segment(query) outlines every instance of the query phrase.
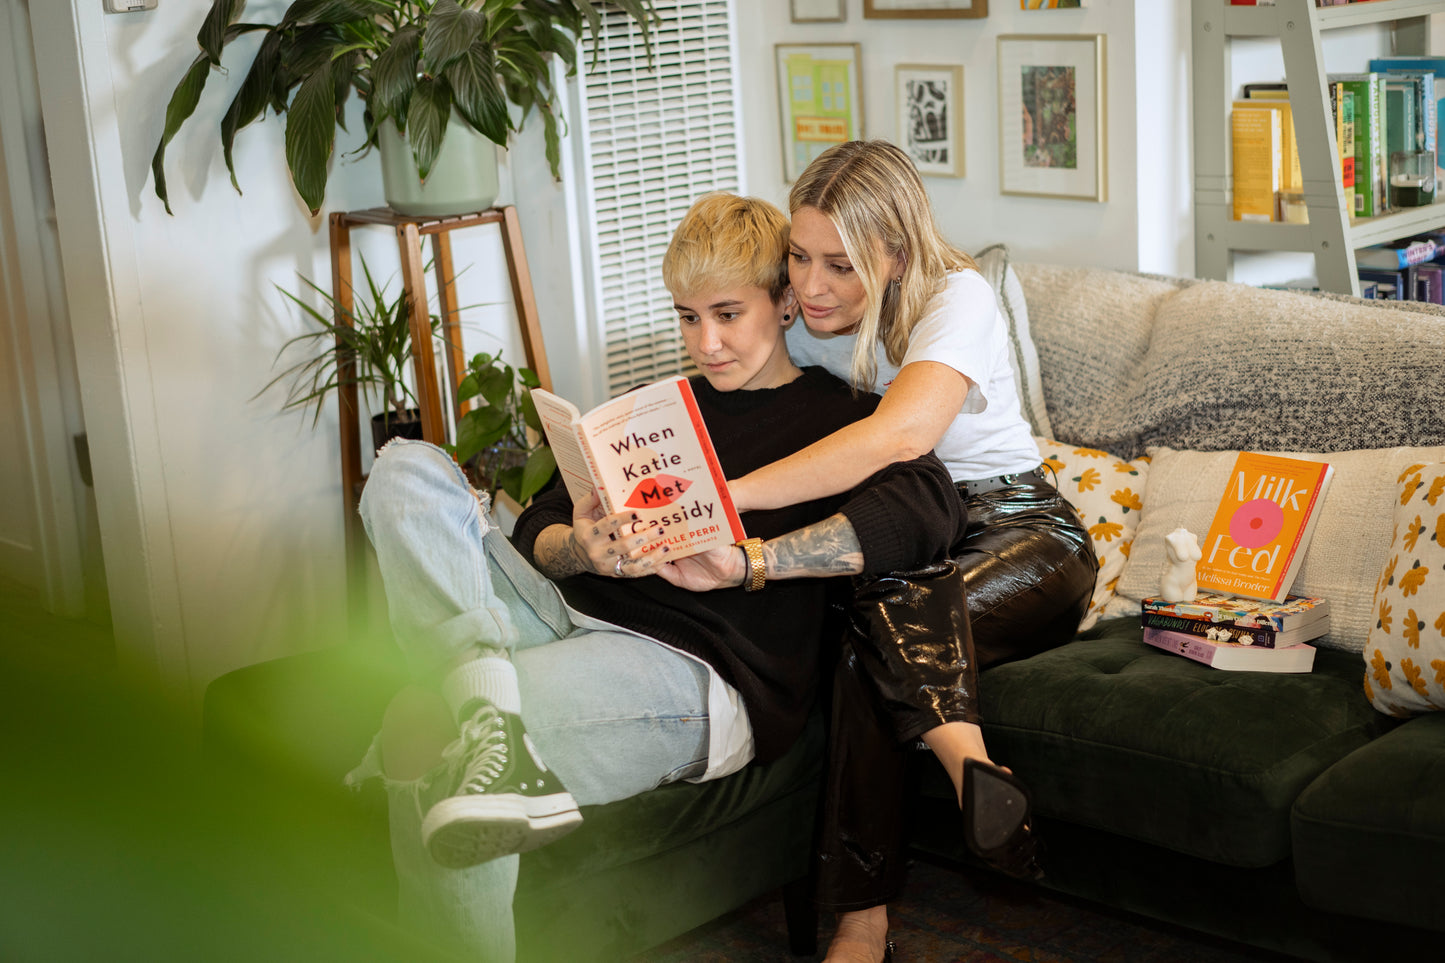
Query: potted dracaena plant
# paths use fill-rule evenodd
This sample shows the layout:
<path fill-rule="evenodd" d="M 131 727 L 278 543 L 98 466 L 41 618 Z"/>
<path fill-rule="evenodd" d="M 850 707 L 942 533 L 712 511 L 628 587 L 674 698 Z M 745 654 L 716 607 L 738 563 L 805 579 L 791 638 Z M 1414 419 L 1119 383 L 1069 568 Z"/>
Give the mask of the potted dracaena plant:
<path fill-rule="evenodd" d="M 324 399 L 345 384 L 356 385 L 368 409 L 380 409 L 372 418 L 373 443 L 379 448 L 389 437 L 421 437 L 421 424 L 414 395 L 405 378 L 412 360 L 412 344 L 404 292 L 389 295 L 386 284 L 377 283 L 363 257 L 360 264 L 367 285 L 347 311 L 334 295 L 303 275 L 300 281 L 325 302 L 325 310 L 314 307 L 297 294 L 277 286 L 278 291 L 314 322 L 314 328 L 287 340 L 278 353 L 278 360 L 296 344 L 307 346 L 306 356 L 279 373 L 258 392 L 258 396 L 282 381 L 290 382 L 282 409 L 313 409 L 313 427 L 319 420 Z M 441 337 L 442 318 L 431 314 L 430 327 L 434 337 Z"/>
<path fill-rule="evenodd" d="M 271 111 L 285 117 L 285 156 L 294 186 L 313 215 L 322 204 L 337 128 L 344 127 L 345 104 L 353 89 L 364 102 L 366 145 L 376 145 L 385 127 L 406 138 L 409 180 L 428 181 L 446 140 L 473 134 L 504 147 L 510 129 L 519 129 L 534 110 L 542 116 L 548 161 L 554 176 L 560 176 L 558 93 L 552 82 L 551 57 L 561 57 L 571 75 L 577 68 L 577 43 L 588 28 L 596 60 L 604 7 L 617 7 L 637 23 L 645 43 L 657 16 L 651 0 L 294 0 L 274 23 L 241 21 L 245 0 L 214 0 L 197 36 L 200 49 L 168 102 L 163 132 L 152 161 L 156 192 L 170 211 L 164 168 L 166 147 L 195 109 L 211 72 L 221 67 L 224 48 L 242 36 L 264 31 L 246 75 L 219 126 L 223 153 L 234 186 L 240 191 L 232 154 L 236 132 Z M 465 199 L 459 211 L 413 210 L 402 213 L 459 213 L 491 205 L 496 193 L 494 169 L 490 197 Z M 480 162 L 481 154 L 473 154 L 459 166 Z M 515 124 L 508 105 L 521 108 Z M 495 149 L 488 144 L 491 165 L 495 168 Z"/>

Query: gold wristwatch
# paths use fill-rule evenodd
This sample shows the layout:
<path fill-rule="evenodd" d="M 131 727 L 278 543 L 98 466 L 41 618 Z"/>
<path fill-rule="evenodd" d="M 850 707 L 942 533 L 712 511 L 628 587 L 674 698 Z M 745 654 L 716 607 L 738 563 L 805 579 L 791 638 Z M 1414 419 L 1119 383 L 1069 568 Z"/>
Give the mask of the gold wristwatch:
<path fill-rule="evenodd" d="M 748 576 L 744 584 L 745 590 L 749 592 L 761 591 L 766 582 L 765 562 L 763 552 L 763 539 L 754 537 L 745 539 L 734 544 L 744 551 L 748 568 Z"/>

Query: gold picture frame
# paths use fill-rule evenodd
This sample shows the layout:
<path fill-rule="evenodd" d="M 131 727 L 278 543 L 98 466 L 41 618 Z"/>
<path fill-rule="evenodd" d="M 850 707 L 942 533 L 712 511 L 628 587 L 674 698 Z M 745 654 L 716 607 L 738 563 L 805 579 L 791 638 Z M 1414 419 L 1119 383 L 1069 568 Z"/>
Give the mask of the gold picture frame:
<path fill-rule="evenodd" d="M 987 16 L 988 0 L 864 0 L 864 19 L 957 19 L 980 18 Z"/>
<path fill-rule="evenodd" d="M 790 17 L 792 23 L 817 23 L 844 22 L 846 18 L 846 0 L 790 0 Z"/>
<path fill-rule="evenodd" d="M 897 144 L 910 156 L 921 175 L 963 177 L 965 173 L 963 92 L 964 65 L 898 64 L 895 68 L 895 98 L 898 121 Z"/>
<path fill-rule="evenodd" d="M 1045 35 L 1000 35 L 997 40 L 999 114 L 1000 190 L 1002 194 L 1099 201 L 1107 201 L 1106 35 L 1049 34 Z"/>
<path fill-rule="evenodd" d="M 787 182 L 795 181 L 814 158 L 835 144 L 863 138 L 863 111 L 861 74 L 861 46 L 857 43 L 780 44 L 775 47 L 784 176 Z"/>

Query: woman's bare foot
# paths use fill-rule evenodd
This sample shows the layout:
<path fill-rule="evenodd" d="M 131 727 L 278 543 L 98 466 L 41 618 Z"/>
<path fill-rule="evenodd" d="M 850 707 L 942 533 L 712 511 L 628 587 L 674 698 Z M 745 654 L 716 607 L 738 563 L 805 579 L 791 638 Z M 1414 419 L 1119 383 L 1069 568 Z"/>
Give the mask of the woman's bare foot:
<path fill-rule="evenodd" d="M 835 933 L 830 943 L 824 963 L 879 963 L 884 957 L 887 938 L 888 924 L 886 904 L 871 908 L 839 914 Z"/>
<path fill-rule="evenodd" d="M 962 803 L 963 766 L 965 759 L 973 758 L 983 762 L 991 762 L 984 744 L 981 728 L 976 724 L 957 722 L 950 722 L 941 725 L 923 734 L 922 739 L 933 751 L 954 785 L 956 797 Z"/>

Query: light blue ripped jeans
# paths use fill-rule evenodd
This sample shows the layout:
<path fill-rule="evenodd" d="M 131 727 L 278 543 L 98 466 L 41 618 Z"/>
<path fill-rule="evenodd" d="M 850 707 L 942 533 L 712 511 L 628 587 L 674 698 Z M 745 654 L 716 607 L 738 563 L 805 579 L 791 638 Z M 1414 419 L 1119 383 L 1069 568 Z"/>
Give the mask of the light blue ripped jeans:
<path fill-rule="evenodd" d="M 486 514 L 452 457 L 428 443 L 398 439 L 378 454 L 359 506 L 383 576 L 394 635 L 419 683 L 434 682 L 460 654 L 508 655 L 517 669 L 523 721 L 543 759 L 582 806 L 621 800 L 672 781 L 701 775 L 709 764 L 708 673 L 701 664 L 654 641 L 622 628 L 580 628 L 573 623 L 555 587 L 518 554 Z M 451 934 L 469 953 L 485 960 L 511 960 L 516 953 L 511 909 L 519 857 L 509 856 L 463 870 L 448 870 L 434 863 L 420 841 L 420 819 L 430 804 L 450 791 L 436 771 L 413 783 L 388 782 L 393 855 L 398 875 L 402 921 L 429 935 Z"/>

